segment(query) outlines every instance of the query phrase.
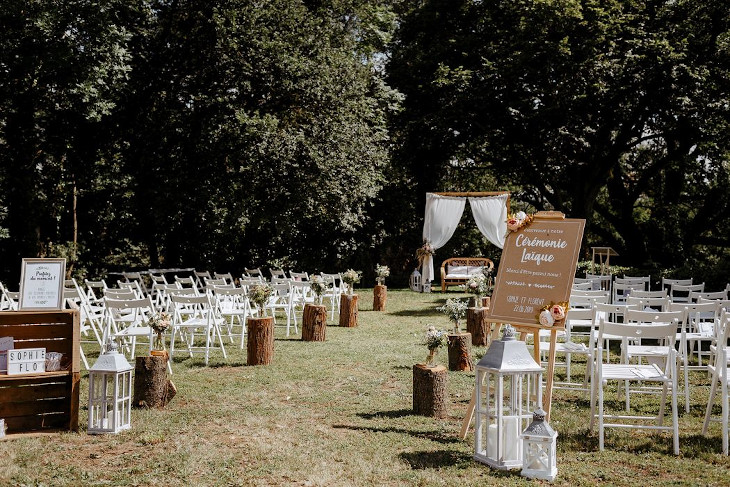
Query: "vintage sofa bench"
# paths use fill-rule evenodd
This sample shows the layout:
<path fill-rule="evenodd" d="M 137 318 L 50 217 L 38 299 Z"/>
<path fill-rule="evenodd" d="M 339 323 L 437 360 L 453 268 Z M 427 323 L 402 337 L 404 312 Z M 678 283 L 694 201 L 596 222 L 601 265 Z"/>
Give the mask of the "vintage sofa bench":
<path fill-rule="evenodd" d="M 471 275 L 483 272 L 483 268 L 486 267 L 493 271 L 494 263 L 489 258 L 475 257 L 454 257 L 445 260 L 441 266 L 441 291 L 445 292 L 449 286 L 465 285 Z"/>

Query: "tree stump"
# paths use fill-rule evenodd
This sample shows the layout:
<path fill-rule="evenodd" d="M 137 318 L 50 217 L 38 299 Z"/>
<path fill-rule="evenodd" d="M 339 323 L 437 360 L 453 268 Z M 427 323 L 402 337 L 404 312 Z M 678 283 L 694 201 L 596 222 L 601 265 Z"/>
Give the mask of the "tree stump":
<path fill-rule="evenodd" d="M 446 417 L 447 413 L 447 406 L 446 402 L 447 396 L 447 380 L 448 376 L 446 368 L 442 366 L 438 366 L 430 368 L 422 364 L 417 364 L 413 366 L 413 409 L 415 414 L 440 418 Z"/>
<path fill-rule="evenodd" d="M 339 327 L 357 327 L 358 302 L 358 295 L 341 294 L 341 301 L 339 323 Z"/>
<path fill-rule="evenodd" d="M 486 296 L 482 298 L 482 307 L 488 309 L 490 308 L 491 302 L 491 298 L 490 296 Z"/>
<path fill-rule="evenodd" d="M 326 332 L 327 311 L 325 305 L 319 305 L 305 304 L 303 313 L 302 336 L 302 341 L 325 341 Z"/>
<path fill-rule="evenodd" d="M 373 301 L 373 311 L 385 311 L 387 298 L 387 286 L 378 284 L 374 288 L 373 292 L 374 296 Z"/>
<path fill-rule="evenodd" d="M 458 334 L 449 334 L 448 337 L 449 344 L 448 345 L 449 370 L 454 371 L 470 371 L 474 370 L 474 367 L 471 355 L 471 333 L 462 333 Z"/>
<path fill-rule="evenodd" d="M 141 356 L 136 358 L 133 387 L 133 403 L 134 407 L 161 408 L 167 405 L 176 393 L 176 389 L 172 381 L 167 378 L 167 367 L 168 355 L 163 356 Z"/>
<path fill-rule="evenodd" d="M 247 332 L 248 336 L 247 349 L 247 365 L 267 365 L 271 363 L 274 351 L 274 317 L 260 317 L 258 318 L 248 318 L 247 323 Z"/>
<path fill-rule="evenodd" d="M 472 336 L 472 345 L 477 346 L 487 346 L 489 342 L 490 324 L 487 320 L 488 308 L 467 308 L 467 322 L 466 329 Z"/>

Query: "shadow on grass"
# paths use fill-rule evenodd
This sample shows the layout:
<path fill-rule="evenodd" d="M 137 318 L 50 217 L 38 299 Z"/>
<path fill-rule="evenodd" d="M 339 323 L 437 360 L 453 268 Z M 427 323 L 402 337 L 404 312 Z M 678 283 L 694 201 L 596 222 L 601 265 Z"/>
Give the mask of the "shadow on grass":
<path fill-rule="evenodd" d="M 355 431 L 364 431 L 378 433 L 394 433 L 408 435 L 417 438 L 424 439 L 443 444 L 452 444 L 461 443 L 460 440 L 450 435 L 432 431 L 417 431 L 400 428 L 392 427 L 358 426 L 354 425 L 335 424 L 332 428 L 341 429 L 347 429 Z M 412 414 L 412 410 L 408 412 Z"/>
<path fill-rule="evenodd" d="M 398 410 L 386 411 L 382 412 L 368 413 L 357 413 L 357 417 L 358 416 L 364 419 L 390 418 L 399 418 L 413 415 L 414 414 L 412 409 L 400 409 Z"/>
<path fill-rule="evenodd" d="M 400 458 L 409 464 L 411 468 L 415 470 L 428 469 L 435 469 L 447 467 L 460 466 L 464 468 L 473 464 L 472 456 L 466 453 L 446 450 L 438 450 L 434 451 L 406 452 L 398 454 Z"/>
<path fill-rule="evenodd" d="M 394 312 L 390 312 L 387 314 L 394 316 L 405 316 L 409 317 L 420 316 L 442 316 L 442 313 L 436 310 L 435 307 L 431 308 L 422 309 L 414 310 L 403 310 Z M 434 304 L 439 304 L 438 302 Z"/>

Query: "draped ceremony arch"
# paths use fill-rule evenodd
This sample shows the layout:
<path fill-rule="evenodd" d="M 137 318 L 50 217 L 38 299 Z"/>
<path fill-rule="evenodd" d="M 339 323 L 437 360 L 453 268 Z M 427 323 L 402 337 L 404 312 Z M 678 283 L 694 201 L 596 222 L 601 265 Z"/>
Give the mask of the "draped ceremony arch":
<path fill-rule="evenodd" d="M 463 214 L 466 202 L 468 200 L 476 223 L 478 228 L 488 241 L 501 249 L 504 244 L 507 228 L 506 222 L 508 213 L 510 192 L 505 191 L 497 192 L 457 192 L 427 193 L 423 231 L 423 241 L 429 241 L 435 250 L 444 246 L 453 235 Z M 423 259 L 422 268 L 422 276 L 423 282 L 433 281 L 434 276 L 433 257 L 429 255 Z"/>

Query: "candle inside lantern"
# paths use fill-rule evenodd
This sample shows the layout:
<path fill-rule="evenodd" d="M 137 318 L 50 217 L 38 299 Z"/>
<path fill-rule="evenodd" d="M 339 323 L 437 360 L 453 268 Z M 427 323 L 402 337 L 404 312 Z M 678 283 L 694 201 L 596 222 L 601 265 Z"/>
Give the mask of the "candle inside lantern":
<path fill-rule="evenodd" d="M 502 442 L 503 454 L 501 458 L 504 461 L 519 460 L 520 446 L 519 437 L 520 433 L 519 428 L 519 418 L 512 417 L 503 418 L 502 437 Z M 487 437 L 487 451 L 489 456 L 496 459 L 498 454 L 497 449 L 497 424 L 492 424 L 488 426 Z"/>

